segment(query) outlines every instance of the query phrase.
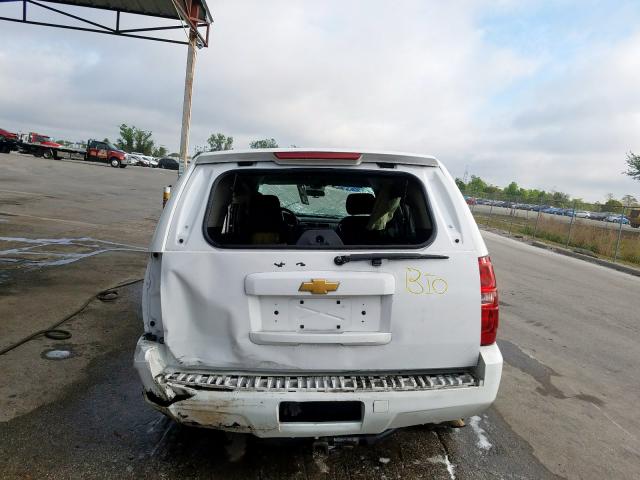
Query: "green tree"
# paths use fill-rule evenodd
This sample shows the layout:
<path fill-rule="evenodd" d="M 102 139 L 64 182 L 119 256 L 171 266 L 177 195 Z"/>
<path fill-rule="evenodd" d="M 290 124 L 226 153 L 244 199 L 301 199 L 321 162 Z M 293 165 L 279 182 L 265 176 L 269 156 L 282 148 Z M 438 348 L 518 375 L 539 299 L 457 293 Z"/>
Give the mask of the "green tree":
<path fill-rule="evenodd" d="M 134 135 L 134 151 L 142 153 L 145 155 L 152 155 L 155 145 L 153 140 L 151 131 L 146 131 L 135 128 Z"/>
<path fill-rule="evenodd" d="M 119 128 L 120 132 L 120 136 L 116 142 L 116 146 L 126 152 L 137 152 L 146 155 L 151 155 L 154 153 L 155 143 L 152 137 L 152 132 L 143 130 L 133 126 L 122 123 Z"/>
<path fill-rule="evenodd" d="M 166 156 L 168 152 L 166 148 L 164 146 L 160 146 L 155 148 L 154 148 L 152 157 L 153 156 L 156 157 L 164 157 Z"/>
<path fill-rule="evenodd" d="M 640 181 L 640 155 L 637 155 L 630 151 L 627 153 L 627 157 L 626 161 L 627 165 L 627 170 L 623 173 L 635 179 Z"/>
<path fill-rule="evenodd" d="M 606 212 L 612 212 L 616 213 L 622 211 L 623 206 L 621 202 L 612 198 L 609 198 L 601 207 L 601 211 Z"/>
<path fill-rule="evenodd" d="M 116 146 L 126 152 L 131 152 L 135 151 L 134 146 L 134 136 L 136 128 L 134 127 L 130 127 L 124 123 L 119 126 L 120 136 L 116 142 Z"/>
<path fill-rule="evenodd" d="M 569 204 L 570 202 L 570 197 L 568 194 L 561 192 L 553 192 L 552 196 L 552 200 L 555 205 L 560 206 L 565 206 Z"/>
<path fill-rule="evenodd" d="M 622 203 L 626 206 L 635 206 L 638 204 L 638 200 L 633 196 L 628 194 L 622 197 Z"/>
<path fill-rule="evenodd" d="M 584 210 L 588 208 L 589 206 L 590 205 L 581 198 L 573 198 L 572 202 L 575 206 L 576 211 L 577 210 Z"/>
<path fill-rule="evenodd" d="M 544 191 L 536 189 L 524 189 L 523 198 L 524 203 L 530 203 L 535 204 L 543 201 L 545 193 Z"/>
<path fill-rule="evenodd" d="M 250 148 L 253 149 L 274 148 L 278 148 L 278 144 L 274 138 L 269 138 L 271 139 L 263 139 L 254 141 L 249 144 Z"/>
<path fill-rule="evenodd" d="M 475 194 L 483 193 L 487 187 L 487 184 L 479 177 L 472 174 L 470 180 L 467 186 L 467 191 L 471 193 L 477 193 Z"/>
<path fill-rule="evenodd" d="M 208 147 L 207 151 L 224 151 L 233 149 L 233 136 L 226 136 L 221 133 L 214 133 L 216 134 L 211 134 L 209 138 L 207 139 Z"/>
<path fill-rule="evenodd" d="M 456 177 L 455 180 L 455 182 L 458 187 L 460 191 L 464 193 L 466 188 L 466 185 L 462 179 Z"/>
<path fill-rule="evenodd" d="M 521 193 L 520 189 L 515 181 L 512 181 L 508 186 L 503 189 L 504 194 L 510 197 L 514 197 L 519 196 L 520 192 Z"/>

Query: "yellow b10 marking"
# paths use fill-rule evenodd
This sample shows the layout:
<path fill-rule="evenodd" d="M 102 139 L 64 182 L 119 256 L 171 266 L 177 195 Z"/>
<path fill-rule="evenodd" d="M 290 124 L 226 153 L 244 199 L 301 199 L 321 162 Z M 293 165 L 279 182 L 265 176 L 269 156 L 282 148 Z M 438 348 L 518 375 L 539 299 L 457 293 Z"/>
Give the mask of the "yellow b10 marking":
<path fill-rule="evenodd" d="M 405 281 L 406 289 L 408 293 L 420 295 L 421 294 L 435 294 L 440 295 L 445 294 L 448 289 L 448 284 L 445 279 L 431 274 L 425 273 L 417 269 L 408 267 L 406 272 Z"/>

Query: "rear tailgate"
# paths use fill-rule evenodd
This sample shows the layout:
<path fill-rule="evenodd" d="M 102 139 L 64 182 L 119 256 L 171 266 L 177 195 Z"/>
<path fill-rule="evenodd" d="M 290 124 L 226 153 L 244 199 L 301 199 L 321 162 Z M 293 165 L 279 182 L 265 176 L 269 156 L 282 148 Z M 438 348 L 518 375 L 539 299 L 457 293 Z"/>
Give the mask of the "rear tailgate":
<path fill-rule="evenodd" d="M 467 367 L 477 364 L 480 335 L 480 298 L 478 257 L 484 247 L 461 195 L 450 193 L 452 181 L 446 172 L 438 167 L 400 166 L 403 172 L 417 176 L 424 184 L 435 232 L 427 245 L 416 249 L 360 249 L 356 251 L 346 248 L 304 249 L 267 249 L 219 248 L 208 243 L 202 230 L 206 209 L 205 201 L 219 172 L 238 168 L 234 165 L 198 165 L 191 173 L 188 186 L 176 201 L 161 261 L 161 305 L 166 344 L 179 362 L 192 366 L 251 371 L 400 371 Z M 437 255 L 447 258 L 383 259 L 376 266 L 370 261 L 354 261 L 341 265 L 335 264 L 336 257 L 358 253 L 407 253 Z M 280 168 L 266 163 L 261 168 Z M 359 166 L 349 170 L 375 168 Z"/>

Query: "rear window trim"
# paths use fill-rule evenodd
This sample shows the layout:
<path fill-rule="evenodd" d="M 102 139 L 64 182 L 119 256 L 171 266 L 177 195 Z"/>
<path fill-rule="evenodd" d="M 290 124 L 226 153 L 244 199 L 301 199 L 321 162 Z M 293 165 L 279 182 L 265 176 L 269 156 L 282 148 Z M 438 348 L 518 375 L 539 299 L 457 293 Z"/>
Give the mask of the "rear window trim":
<path fill-rule="evenodd" d="M 226 170 L 218 175 L 211 186 L 207 200 L 207 206 L 202 223 L 202 233 L 206 242 L 217 249 L 226 250 L 258 250 L 265 251 L 274 250 L 279 251 L 283 250 L 332 251 L 355 250 L 417 250 L 429 247 L 437 237 L 438 231 L 436 219 L 431 205 L 430 198 L 423 182 L 418 176 L 411 172 L 401 171 L 390 171 L 379 169 L 356 169 L 357 173 L 387 176 L 408 176 L 417 182 L 426 204 L 427 213 L 432 223 L 432 231 L 430 237 L 424 242 L 420 244 L 404 245 L 389 244 L 385 245 L 344 245 L 340 246 L 330 245 L 266 245 L 221 245 L 211 238 L 207 230 L 207 221 L 211 212 L 213 201 L 212 197 L 222 178 L 234 172 L 251 173 L 272 173 L 276 171 L 295 171 L 301 173 L 335 172 L 336 169 L 352 169 L 348 167 L 302 167 L 288 166 L 284 168 L 251 168 L 243 167 Z"/>

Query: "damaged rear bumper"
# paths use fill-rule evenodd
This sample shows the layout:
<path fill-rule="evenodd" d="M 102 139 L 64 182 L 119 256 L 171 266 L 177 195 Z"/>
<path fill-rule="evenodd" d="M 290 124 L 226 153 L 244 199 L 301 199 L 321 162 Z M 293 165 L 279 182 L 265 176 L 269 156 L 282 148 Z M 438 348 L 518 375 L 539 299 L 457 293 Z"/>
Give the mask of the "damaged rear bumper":
<path fill-rule="evenodd" d="M 140 338 L 135 355 L 135 366 L 142 380 L 147 401 L 157 409 L 183 424 L 254 434 L 260 437 L 310 437 L 348 435 L 373 435 L 392 429 L 420 424 L 441 422 L 474 415 L 486 409 L 494 400 L 498 390 L 502 368 L 502 357 L 497 345 L 481 347 L 478 364 L 475 368 L 465 372 L 397 374 L 393 375 L 331 374 L 320 376 L 309 374 L 265 374 L 217 373 L 176 368 L 176 364 L 165 345 Z M 331 402 L 361 402 L 361 412 L 357 419 L 344 420 L 302 421 L 282 420 L 282 402 L 327 402 L 327 411 L 337 410 L 338 404 Z"/>

